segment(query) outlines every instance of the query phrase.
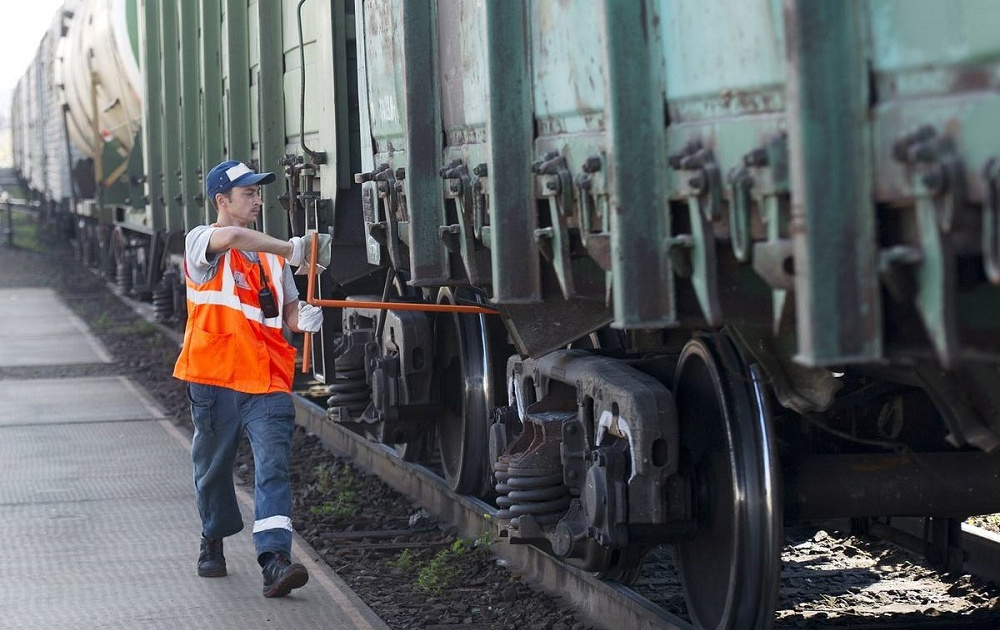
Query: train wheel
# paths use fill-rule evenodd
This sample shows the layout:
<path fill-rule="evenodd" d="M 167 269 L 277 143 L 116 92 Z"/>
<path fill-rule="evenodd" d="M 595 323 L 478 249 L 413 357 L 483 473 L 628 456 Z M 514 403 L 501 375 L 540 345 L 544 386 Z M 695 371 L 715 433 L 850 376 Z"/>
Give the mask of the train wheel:
<path fill-rule="evenodd" d="M 493 404 L 494 377 L 486 319 L 484 315 L 462 314 L 444 314 L 438 318 L 435 337 L 437 346 L 435 358 L 441 380 L 443 411 L 437 425 L 437 444 L 445 479 L 454 492 L 484 496 L 489 490 L 488 432 Z M 452 289 L 441 288 L 436 302 L 456 304 L 456 295 Z"/>
<path fill-rule="evenodd" d="M 679 419 L 682 459 L 693 469 L 698 532 L 693 540 L 676 545 L 675 554 L 692 620 L 699 629 L 766 628 L 771 626 L 778 588 L 783 531 L 779 489 L 778 461 L 760 375 L 756 366 L 748 370 L 730 340 L 722 335 L 705 335 L 689 341 L 683 350 L 676 370 L 674 392 Z"/>

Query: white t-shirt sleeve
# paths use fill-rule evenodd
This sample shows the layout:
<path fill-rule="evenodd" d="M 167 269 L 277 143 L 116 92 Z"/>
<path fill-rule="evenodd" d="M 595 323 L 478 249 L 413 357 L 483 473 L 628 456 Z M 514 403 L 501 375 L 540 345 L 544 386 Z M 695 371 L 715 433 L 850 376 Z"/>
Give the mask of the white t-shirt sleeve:
<path fill-rule="evenodd" d="M 211 236 L 217 228 L 210 225 L 203 225 L 192 228 L 185 237 L 185 256 L 187 272 L 192 281 L 198 284 L 206 281 L 215 275 L 222 252 L 209 254 L 208 249 Z"/>
<path fill-rule="evenodd" d="M 284 303 L 288 304 L 299 299 L 299 294 L 290 265 L 286 264 L 282 266 L 282 283 L 283 287 Z"/>

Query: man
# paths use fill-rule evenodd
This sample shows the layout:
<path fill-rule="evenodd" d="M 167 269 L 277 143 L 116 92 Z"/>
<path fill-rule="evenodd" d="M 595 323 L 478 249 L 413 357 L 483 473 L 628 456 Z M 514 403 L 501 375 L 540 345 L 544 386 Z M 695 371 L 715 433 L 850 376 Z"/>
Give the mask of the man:
<path fill-rule="evenodd" d="M 222 538 L 238 533 L 244 526 L 234 488 L 232 469 L 243 431 L 248 436 L 255 460 L 255 516 L 253 538 L 264 581 L 264 597 L 281 597 L 309 581 L 306 567 L 290 561 L 292 537 L 291 511 L 292 503 L 288 470 L 295 414 L 291 395 L 295 350 L 284 338 L 283 325 L 296 332 L 316 332 L 322 325 L 322 309 L 299 301 L 290 266 L 309 262 L 309 241 L 297 236 L 286 242 L 247 227 L 258 219 L 262 206 L 260 186 L 275 181 L 274 173 L 257 173 L 238 161 L 225 161 L 213 168 L 206 177 L 206 192 L 218 211 L 216 223 L 190 229 L 185 242 L 185 268 L 188 316 L 183 346 L 172 375 L 185 382 L 195 429 L 192 445 L 195 490 L 203 529 L 197 575 L 204 577 L 221 577 L 227 574 Z M 329 261 L 330 235 L 322 235 L 320 258 Z"/>

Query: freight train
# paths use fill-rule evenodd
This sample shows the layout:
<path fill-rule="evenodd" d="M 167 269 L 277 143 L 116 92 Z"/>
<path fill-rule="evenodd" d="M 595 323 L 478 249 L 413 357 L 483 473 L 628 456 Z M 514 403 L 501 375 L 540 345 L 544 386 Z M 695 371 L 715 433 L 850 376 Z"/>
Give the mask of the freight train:
<path fill-rule="evenodd" d="M 39 200 L 72 216 L 70 237 L 82 258 L 168 319 L 184 317 L 179 255 L 186 229 L 213 219 L 202 181 L 207 168 L 227 158 L 281 175 L 267 188 L 259 229 L 283 238 L 318 231 L 333 235 L 335 259 L 316 284 L 314 299 L 339 301 L 309 349 L 314 377 L 329 388 L 328 417 L 391 445 L 407 460 L 439 459 L 443 477 L 455 491 L 496 501 L 499 532 L 510 543 L 533 544 L 584 570 L 626 582 L 636 575 L 647 551 L 669 545 L 680 573 L 691 618 L 698 628 L 766 628 L 773 617 L 785 525 L 847 516 L 857 523 L 905 515 L 930 518 L 925 542 L 946 567 L 955 568 L 957 523 L 966 516 L 1000 511 L 1000 373 L 1000 39 L 1000 4 L 983 0 L 854 0 L 837 3 L 794 0 L 252 0 L 84 0 L 65 4 L 20 85 L 13 112 L 17 169 Z M 379 302 L 480 307 L 478 314 L 387 308 Z"/>

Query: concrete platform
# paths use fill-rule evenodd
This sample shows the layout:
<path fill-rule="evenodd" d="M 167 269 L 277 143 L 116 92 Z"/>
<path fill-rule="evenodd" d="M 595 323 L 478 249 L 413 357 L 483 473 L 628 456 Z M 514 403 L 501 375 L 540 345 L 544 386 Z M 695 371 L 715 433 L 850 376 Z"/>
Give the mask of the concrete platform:
<path fill-rule="evenodd" d="M 174 629 L 253 630 L 257 629 L 380 630 L 387 628 L 316 555 L 297 535 L 292 554 L 310 570 L 310 583 L 283 599 L 264 599 L 261 593 L 262 582 L 251 539 L 252 497 L 239 491 L 247 530 L 225 540 L 229 577 L 210 579 L 196 577 L 200 525 L 194 501 L 188 441 L 127 377 L 0 381 L 0 528 L 5 540 L 0 575 L 0 630 Z M 26 337 L 14 326 L 0 328 L 0 348 L 5 348 L 13 335 L 44 342 L 44 333 Z M 63 330 L 64 323 L 45 317 L 54 330 Z M 79 346 L 100 347 L 93 338 L 82 340 Z M 76 337 L 90 336 L 83 330 Z"/>
<path fill-rule="evenodd" d="M 0 290 L 0 310 L 4 315 L 0 322 L 0 367 L 84 364 L 89 363 L 109 363 L 111 359 L 107 352 L 97 339 L 90 334 L 85 324 L 63 303 L 52 289 L 17 288 Z"/>
<path fill-rule="evenodd" d="M 90 378 L 10 380 L 0 381 L 0 427 L 23 424 L 107 422 L 112 421 L 159 418 L 164 416 L 128 379 L 119 376 Z"/>

